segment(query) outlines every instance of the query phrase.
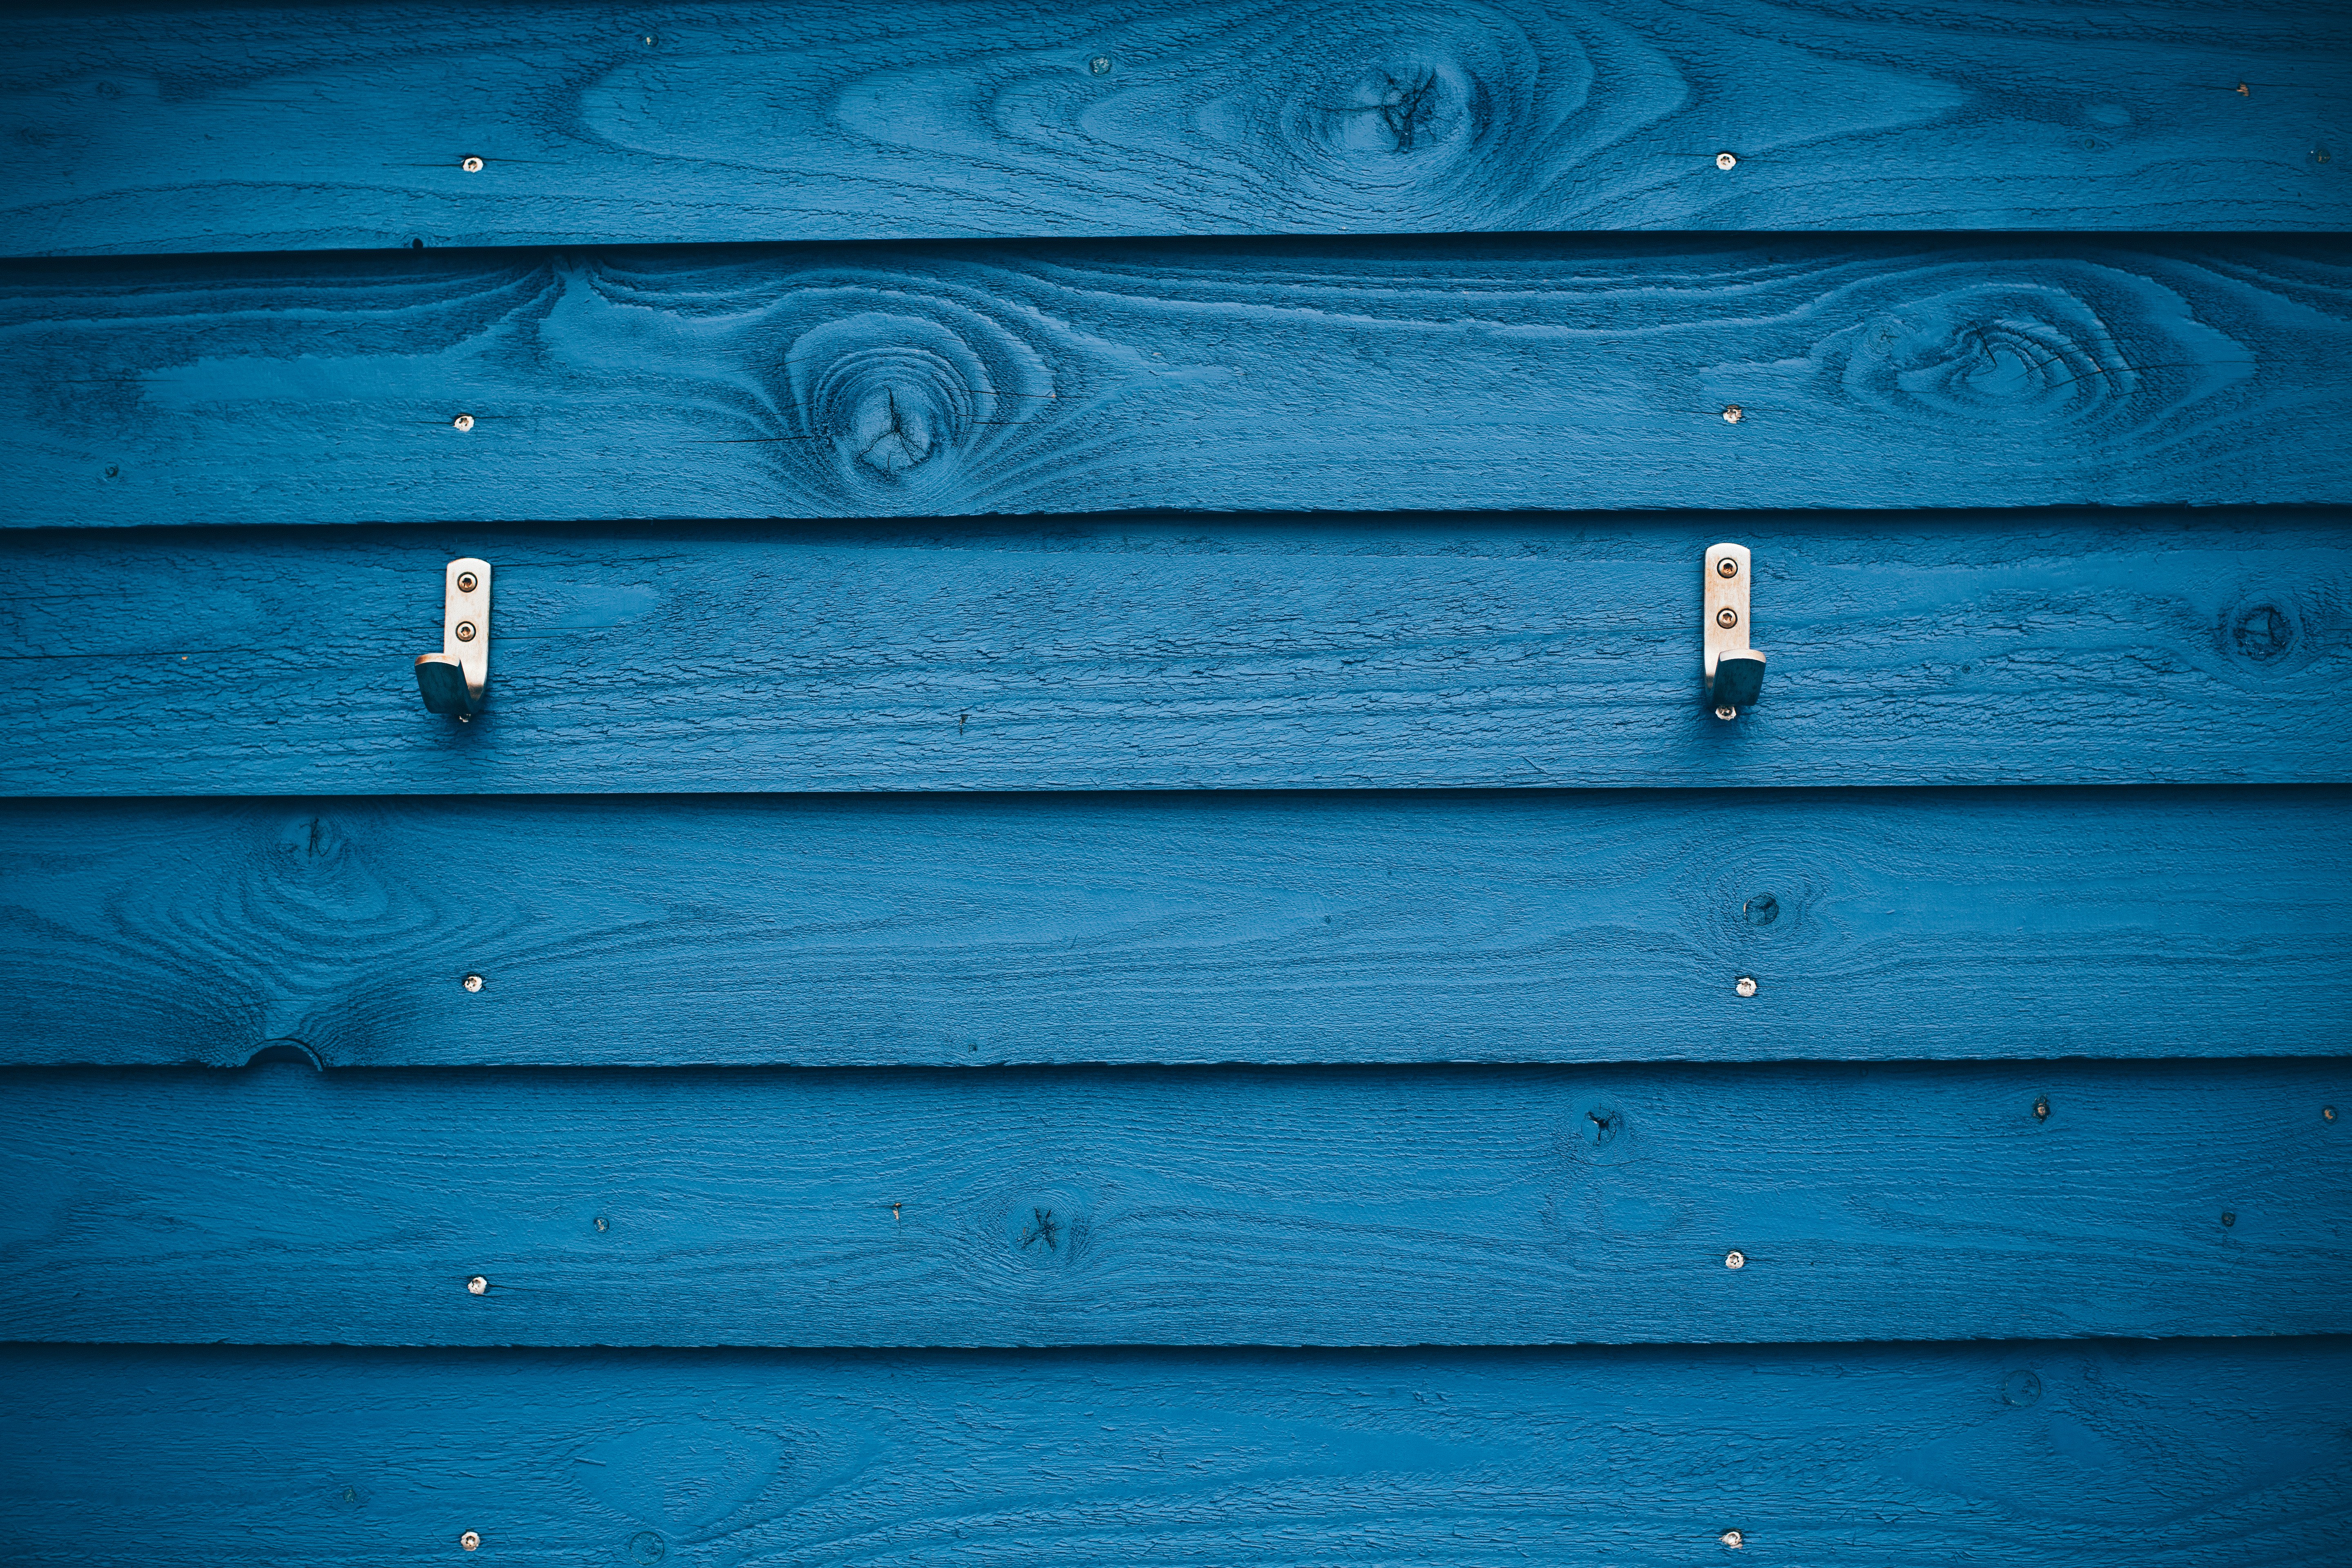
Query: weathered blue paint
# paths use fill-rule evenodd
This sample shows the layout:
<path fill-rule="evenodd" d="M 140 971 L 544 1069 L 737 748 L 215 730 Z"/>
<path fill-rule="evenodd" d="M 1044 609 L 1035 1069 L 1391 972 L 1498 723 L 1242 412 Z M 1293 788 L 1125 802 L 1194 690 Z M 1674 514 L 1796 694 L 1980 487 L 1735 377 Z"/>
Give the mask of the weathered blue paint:
<path fill-rule="evenodd" d="M 0 689 L 0 789 L 16 795 L 814 791 L 2341 781 L 2352 773 L 2352 732 L 2328 717 L 2352 679 L 2352 528 L 2336 510 L 2191 513 L 1545 515 L 1509 518 L 1078 519 L 1060 527 L 676 525 L 0 533 L 0 571 L 21 588 L 0 624 L 42 672 Z M 1698 573 L 1706 543 L 1735 535 L 1756 551 L 1755 628 L 1774 671 L 1763 701 L 1727 725 L 1703 705 Z M 445 563 L 479 553 L 498 571 L 489 709 L 465 726 L 425 711 L 411 672 L 415 655 L 439 646 Z"/>
<path fill-rule="evenodd" d="M 2352 445 L 2331 439 L 2352 344 L 2352 243 L 2343 239 L 2106 243 L 2023 236 L 1935 239 L 1551 237 L 316 256 L 14 263 L 0 268 L 0 455 L 17 525 L 907 516 L 1173 510 L 2015 507 L 2352 502 Z"/>
<path fill-rule="evenodd" d="M 1975 1338 L 2352 1331 L 2352 1123 L 2323 1113 L 2352 1103 L 2352 1066 L 2331 1062 L 1775 1063 L 1733 1067 L 617 1070 L 11 1069 L 0 1082 L 0 1154 L 13 1169 L 0 1339 L 62 1341 L 516 1344 L 1513 1343 Z M 649 991 L 680 978 L 649 965 Z"/>
<path fill-rule="evenodd" d="M 0 95 L 15 155 L 0 242 L 9 251 L 168 251 L 499 243 L 1603 228 L 2342 228 L 2352 226 L 2341 104 L 2352 79 L 2352 27 L 2326 5 L 2009 7 L 1992 0 L 1807 8 L 1740 0 L 1697 8 L 1660 0 L 1234 5 L 1184 0 L 973 0 L 883 11 L 841 0 L 656 2 L 623 10 L 582 3 L 446 10 L 411 4 L 207 6 L 200 26 L 176 8 L 16 7 Z"/>
<path fill-rule="evenodd" d="M 0 1531 L 13 1564 L 111 1568 L 467 1562 L 881 1564 L 970 1559 L 1028 1568 L 1202 1562 L 1272 1568 L 1345 1557 L 1480 1568 L 1503 1561 L 1668 1567 L 1719 1561 L 1840 1564 L 1965 1562 L 2007 1568 L 2263 1568 L 2335 1562 L 2352 1519 L 2352 1455 L 2341 1436 L 2352 1346 L 2329 1339 L 1437 1352 L 618 1352 L 5 1347 L 0 1363 Z M 1727 1528 L 1744 1532 L 1740 1557 L 1717 1543 Z"/>
<path fill-rule="evenodd" d="M 992 1066 L 1006 1062 L 1475 1061 L 2328 1055 L 2352 1051 L 2338 954 L 2352 947 L 2352 800 L 2336 789 L 1183 795 L 922 798 L 757 796 L 21 803 L 0 808 L 0 993 L 12 998 L 0 1061 L 241 1065 L 276 1042 L 331 1066 L 765 1063 Z"/>

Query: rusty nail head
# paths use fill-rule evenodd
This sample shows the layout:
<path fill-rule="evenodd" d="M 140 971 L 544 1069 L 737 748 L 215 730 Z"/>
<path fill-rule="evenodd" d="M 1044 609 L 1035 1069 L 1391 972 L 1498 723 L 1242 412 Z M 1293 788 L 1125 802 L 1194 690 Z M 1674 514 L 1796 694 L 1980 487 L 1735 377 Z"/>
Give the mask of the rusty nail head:
<path fill-rule="evenodd" d="M 2326 1121 L 2334 1122 L 2337 1118 L 2337 1112 L 2336 1108 L 2332 1106 L 2323 1107 L 2323 1117 Z"/>
<path fill-rule="evenodd" d="M 1729 1269 L 1738 1269 L 1744 1268 L 1746 1260 L 1743 1252 L 1735 1249 L 1727 1253 L 1724 1265 Z"/>
<path fill-rule="evenodd" d="M 1719 1538 L 1726 1548 L 1739 1549 L 1744 1545 L 1744 1533 L 1737 1529 L 1726 1530 Z"/>
<path fill-rule="evenodd" d="M 1716 165 L 1719 170 L 1729 171 L 1737 165 L 1738 159 L 1732 153 L 1727 151 L 1717 153 L 1715 161 Z"/>
<path fill-rule="evenodd" d="M 484 983 L 483 977 L 478 973 L 469 973 L 464 975 L 461 983 L 464 989 L 469 993 L 478 993 L 482 989 Z"/>
<path fill-rule="evenodd" d="M 484 160 L 478 156 L 468 155 L 461 162 L 461 168 L 467 173 L 478 173 L 482 171 L 485 166 Z"/>
<path fill-rule="evenodd" d="M 478 632 L 474 624 L 468 621 L 459 623 L 455 629 L 455 635 L 460 642 L 468 642 L 473 641 Z"/>
<path fill-rule="evenodd" d="M 1738 569 L 1736 558 L 1725 557 L 1717 563 L 1718 576 L 1727 579 L 1737 577 Z"/>
<path fill-rule="evenodd" d="M 461 1534 L 459 1541 L 462 1549 L 469 1552 L 478 1550 L 480 1544 L 480 1537 L 477 1531 L 469 1530 Z"/>
<path fill-rule="evenodd" d="M 462 433 L 470 431 L 475 426 L 475 418 L 469 414 L 462 413 L 453 417 L 452 427 Z"/>
<path fill-rule="evenodd" d="M 1736 978 L 1735 986 L 1736 994 L 1743 998 L 1754 996 L 1757 993 L 1758 985 L 1754 977 L 1743 974 Z"/>
<path fill-rule="evenodd" d="M 2231 1211 L 2224 1211 L 2221 1216 L 2222 1225 L 2226 1227 L 2231 1227 L 2234 1226 L 2236 1215 Z"/>
<path fill-rule="evenodd" d="M 2250 96 L 2249 85 L 2242 80 L 2236 86 L 2234 89 L 2236 93 L 2242 96 Z"/>
<path fill-rule="evenodd" d="M 477 1275 L 468 1279 L 466 1285 L 468 1292 L 478 1296 L 486 1293 L 488 1282 L 485 1277 Z"/>
<path fill-rule="evenodd" d="M 1744 411 L 1741 405 L 1734 404 L 1726 406 L 1721 414 L 1725 422 L 1737 424 L 1744 419 Z"/>
<path fill-rule="evenodd" d="M 457 585 L 461 593 L 469 593 L 475 591 L 478 584 L 478 579 L 476 574 L 467 572 L 459 574 L 457 580 Z"/>
<path fill-rule="evenodd" d="M 607 1218 L 600 1215 L 595 1218 L 593 1223 L 596 1230 L 600 1232 L 607 1232 L 609 1226 Z"/>
<path fill-rule="evenodd" d="M 2050 1113 L 2050 1107 L 2046 1097 L 2037 1097 L 2032 1107 L 2032 1112 L 2037 1121 L 2045 1121 Z"/>

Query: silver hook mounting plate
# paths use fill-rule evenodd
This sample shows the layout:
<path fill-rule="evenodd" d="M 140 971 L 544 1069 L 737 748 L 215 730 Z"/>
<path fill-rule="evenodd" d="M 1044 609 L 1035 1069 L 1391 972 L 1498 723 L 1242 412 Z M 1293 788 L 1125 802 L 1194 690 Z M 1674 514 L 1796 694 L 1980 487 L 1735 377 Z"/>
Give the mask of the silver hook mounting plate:
<path fill-rule="evenodd" d="M 1759 692 L 1767 656 L 1750 647 L 1751 557 L 1748 547 L 1724 542 L 1708 547 L 1704 560 L 1704 679 L 1707 704 L 1722 721 L 1737 718 L 1739 709 L 1754 703 Z"/>
<path fill-rule="evenodd" d="M 462 558 L 449 562 L 445 572 L 444 645 L 442 653 L 419 656 L 415 673 L 427 710 L 468 718 L 482 708 L 488 684 L 491 566 L 478 558 Z"/>

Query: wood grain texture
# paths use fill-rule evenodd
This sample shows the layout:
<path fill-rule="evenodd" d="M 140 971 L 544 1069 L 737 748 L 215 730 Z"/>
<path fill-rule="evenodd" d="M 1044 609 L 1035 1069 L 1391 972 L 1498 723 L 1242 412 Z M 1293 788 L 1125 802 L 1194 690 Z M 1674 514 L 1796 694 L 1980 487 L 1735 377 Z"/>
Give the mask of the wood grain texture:
<path fill-rule="evenodd" d="M 710 5 L 475 6 L 462 19 L 419 5 L 55 8 L 13 19 L 0 114 L 16 151 L 0 246 L 17 253 L 705 240 L 1612 228 L 2345 228 L 2352 216 L 2341 110 L 2352 85 L 2352 27 L 2317 5 L 2048 7 L 1983 0 L 1937 7 L 1487 0 L 1470 5 L 1109 3 L 1049 6 L 1003 0 L 899 8 L 766 1 Z"/>
<path fill-rule="evenodd" d="M 1056 530 L 688 527 L 0 533 L 0 626 L 16 672 L 0 694 L 0 792 L 23 795 L 1827 784 L 2339 782 L 2352 775 L 2352 736 L 2329 716 L 2352 679 L 2352 528 L 2334 510 L 2098 515 L 1790 515 L 1279 520 L 1084 519 Z M 1761 702 L 1728 724 L 1701 702 L 1700 553 L 1726 536 L 1755 548 L 1755 640 L 1772 658 Z M 445 563 L 477 553 L 496 566 L 488 710 L 463 726 L 423 709 L 410 667 L 438 647 Z"/>
<path fill-rule="evenodd" d="M 232 1075 L 198 1069 L 11 1069 L 0 1104 L 0 1147 L 14 1199 L 0 1221 L 0 1337 L 22 1341 L 486 1344 L 1545 1343 L 2343 1332 L 2352 1322 L 2352 1121 L 2322 1116 L 2352 1101 L 2352 1067 L 2335 1061 L 1328 1068 L 320 1071 L 275 1063 Z"/>
<path fill-rule="evenodd" d="M 0 451 L 16 525 L 1078 514 L 1121 510 L 2056 506 L 2352 501 L 2352 446 L 2333 438 L 2352 341 L 2352 248 L 2343 240 L 2103 243 L 2014 236 L 1916 240 L 1579 238 L 1176 242 L 1016 247 L 380 254 L 15 263 L 0 268 Z"/>
<path fill-rule="evenodd" d="M 0 807 L 0 992 L 13 997 L 0 1061 L 232 1066 L 286 1044 L 331 1066 L 1478 1061 L 2323 1055 L 2352 1052 L 2339 957 L 2352 943 L 2352 800 L 2328 791 L 1768 792 L 832 799 L 800 797 L 22 804 Z"/>
<path fill-rule="evenodd" d="M 2340 1339 L 1450 1352 L 616 1352 L 5 1347 L 0 1360 L 0 1537 L 13 1563 L 138 1568 L 385 1563 L 456 1557 L 460 1531 L 478 1532 L 483 1562 L 902 1564 L 974 1559 L 1010 1565 L 1612 1563 L 1663 1568 L 1708 1560 L 1729 1527 L 1759 1562 L 1878 1565 L 1893 1561 L 2151 1568 L 2308 1568 L 2339 1560 L 2352 1495 L 2352 1447 L 2341 1428 L 2352 1355 Z"/>

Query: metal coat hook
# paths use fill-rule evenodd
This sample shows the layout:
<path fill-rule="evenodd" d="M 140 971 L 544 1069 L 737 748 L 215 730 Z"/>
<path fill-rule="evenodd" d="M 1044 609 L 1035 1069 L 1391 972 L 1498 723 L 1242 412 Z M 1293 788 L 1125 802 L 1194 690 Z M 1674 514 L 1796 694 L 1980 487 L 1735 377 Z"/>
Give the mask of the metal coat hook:
<path fill-rule="evenodd" d="M 481 710 L 488 684 L 491 567 L 486 561 L 465 557 L 447 563 L 445 579 L 445 622 L 443 652 L 417 657 L 414 671 L 426 709 L 434 712 L 457 715 L 462 721 Z"/>
<path fill-rule="evenodd" d="M 1719 720 L 1730 721 L 1759 699 L 1767 657 L 1749 647 L 1751 552 L 1744 546 L 1727 542 L 1709 546 L 1705 557 L 1704 631 L 1704 669 L 1706 700 Z"/>

